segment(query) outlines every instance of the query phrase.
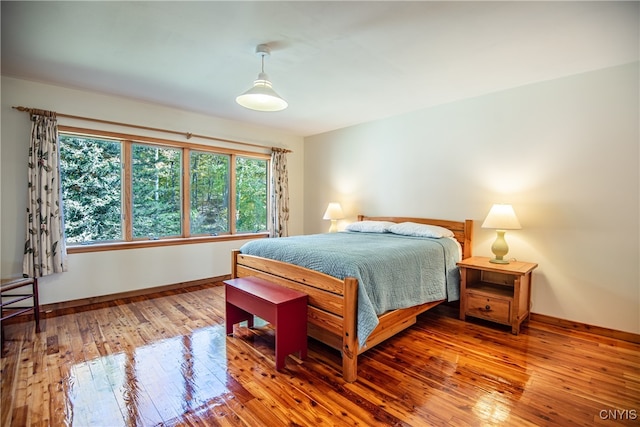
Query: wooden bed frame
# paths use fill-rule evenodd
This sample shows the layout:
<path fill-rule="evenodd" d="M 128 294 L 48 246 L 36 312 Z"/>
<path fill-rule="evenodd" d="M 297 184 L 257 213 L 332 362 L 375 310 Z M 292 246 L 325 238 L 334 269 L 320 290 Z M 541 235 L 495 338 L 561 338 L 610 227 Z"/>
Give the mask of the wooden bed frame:
<path fill-rule="evenodd" d="M 414 324 L 417 316 L 443 302 L 442 300 L 403 309 L 391 310 L 379 316 L 379 324 L 369 336 L 364 347 L 359 347 L 357 336 L 357 279 L 350 277 L 341 280 L 325 274 L 287 263 L 255 256 L 241 254 L 237 249 L 232 254 L 232 278 L 255 276 L 308 294 L 308 335 L 340 351 L 342 355 L 342 367 L 344 380 L 351 383 L 357 379 L 357 357 L 361 353 Z M 370 220 L 400 222 L 408 221 L 441 226 L 451 230 L 462 247 L 463 259 L 471 256 L 473 220 L 456 221 L 401 217 L 370 217 L 359 215 L 358 221 Z"/>

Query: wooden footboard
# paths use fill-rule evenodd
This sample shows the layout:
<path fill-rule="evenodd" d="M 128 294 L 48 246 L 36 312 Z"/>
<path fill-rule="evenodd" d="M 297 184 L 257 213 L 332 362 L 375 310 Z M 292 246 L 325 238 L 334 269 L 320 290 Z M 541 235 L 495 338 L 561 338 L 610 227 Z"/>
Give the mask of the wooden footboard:
<path fill-rule="evenodd" d="M 232 278 L 255 276 L 308 294 L 308 335 L 340 351 L 342 355 L 342 368 L 344 381 L 351 382 L 357 380 L 357 363 L 358 355 L 415 323 L 417 315 L 443 302 L 444 300 L 426 303 L 418 306 L 390 311 L 379 316 L 379 324 L 369 336 L 365 346 L 359 348 L 357 336 L 357 306 L 358 284 L 357 279 L 350 277 L 341 280 L 325 274 L 288 263 L 245 254 L 241 254 L 239 250 L 232 251 Z M 383 220 L 397 222 L 409 221 L 442 226 L 451 229 L 462 248 L 463 258 L 471 257 L 472 220 L 462 222 L 401 217 L 371 217 L 359 216 L 358 220 Z"/>
<path fill-rule="evenodd" d="M 347 277 L 344 281 L 322 273 L 279 261 L 243 254 L 235 249 L 232 253 L 232 278 L 256 276 L 280 285 L 306 293 L 309 297 L 308 302 L 308 335 L 342 352 L 343 377 L 347 382 L 354 382 L 357 376 L 357 361 L 358 349 L 356 324 L 357 318 L 357 279 Z"/>

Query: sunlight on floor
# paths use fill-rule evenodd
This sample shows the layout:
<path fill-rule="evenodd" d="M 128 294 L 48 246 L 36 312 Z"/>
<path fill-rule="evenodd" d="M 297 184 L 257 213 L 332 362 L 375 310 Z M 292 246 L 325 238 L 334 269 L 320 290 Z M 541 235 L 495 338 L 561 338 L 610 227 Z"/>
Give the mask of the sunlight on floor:
<path fill-rule="evenodd" d="M 492 391 L 481 397 L 476 403 L 473 409 L 474 412 L 478 418 L 490 424 L 503 423 L 509 419 L 510 409 L 509 407 L 501 402 L 502 398 L 501 394 L 495 391 Z"/>
<path fill-rule="evenodd" d="M 61 382 L 65 397 L 65 417 L 69 424 L 82 425 L 122 425 L 124 419 L 130 425 L 156 425 L 178 416 L 186 411 L 198 412 L 199 408 L 208 404 L 213 399 L 228 392 L 225 334 L 223 325 L 195 330 L 191 335 L 180 336 L 152 343 L 129 352 L 109 355 L 74 365 Z M 163 407 L 159 407 L 153 402 L 164 402 Z"/>

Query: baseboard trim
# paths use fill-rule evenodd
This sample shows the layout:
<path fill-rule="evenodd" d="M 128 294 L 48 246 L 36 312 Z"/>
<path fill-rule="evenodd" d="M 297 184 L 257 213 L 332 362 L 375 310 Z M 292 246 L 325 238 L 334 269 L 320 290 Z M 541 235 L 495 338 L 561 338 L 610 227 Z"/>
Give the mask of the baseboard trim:
<path fill-rule="evenodd" d="M 93 308 L 97 305 L 108 303 L 117 300 L 144 296 L 148 296 L 153 294 L 199 286 L 208 285 L 212 285 L 217 282 L 230 279 L 231 275 L 222 276 L 207 278 L 161 286 L 99 296 L 41 305 L 40 309 L 42 317 L 54 317 L 63 313 L 62 312 L 75 309 L 89 310 Z"/>
<path fill-rule="evenodd" d="M 533 321 L 548 324 L 578 331 L 591 333 L 597 335 L 621 340 L 637 344 L 640 344 L 640 334 L 636 334 L 629 332 L 620 331 L 612 329 L 576 322 L 536 313 L 530 313 L 530 320 Z"/>

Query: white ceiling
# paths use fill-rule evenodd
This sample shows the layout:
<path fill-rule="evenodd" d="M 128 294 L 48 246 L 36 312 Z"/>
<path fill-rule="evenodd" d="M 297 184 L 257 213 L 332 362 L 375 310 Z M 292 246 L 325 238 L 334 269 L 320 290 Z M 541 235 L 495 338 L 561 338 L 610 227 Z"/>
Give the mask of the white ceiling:
<path fill-rule="evenodd" d="M 123 96 L 229 119 L 269 126 L 305 136 L 432 106 L 536 82 L 637 61 L 639 56 L 639 2 L 397 2 L 326 1 L 260 2 L 17 2 L 1 1 L 2 75 L 22 78 Z M 235 97 L 249 88 L 260 70 L 260 58 L 253 53 L 257 44 L 266 43 L 273 49 L 264 66 L 277 92 L 290 103 L 288 110 L 266 113 L 244 109 L 235 103 Z"/>

